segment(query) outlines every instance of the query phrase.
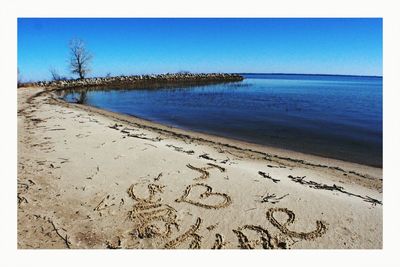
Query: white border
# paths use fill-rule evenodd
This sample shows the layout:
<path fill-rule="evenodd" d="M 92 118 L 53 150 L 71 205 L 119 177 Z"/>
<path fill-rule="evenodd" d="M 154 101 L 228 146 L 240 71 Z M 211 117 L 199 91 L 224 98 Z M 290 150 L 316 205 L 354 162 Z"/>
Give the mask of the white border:
<path fill-rule="evenodd" d="M 128 1 L 84 1 L 80 0 L 46 1 L 15 1 L 1 2 L 0 15 L 1 75 L 2 81 L 0 91 L 2 103 L 1 108 L 1 176 L 1 232 L 0 237 L 2 266 L 58 266 L 85 265 L 89 266 L 136 265 L 161 265 L 170 264 L 175 266 L 238 265 L 285 265 L 324 266 L 350 265 L 361 266 L 384 266 L 399 263 L 398 248 L 399 231 L 396 227 L 400 218 L 397 214 L 400 192 L 398 192 L 400 176 L 396 167 L 400 157 L 396 155 L 400 148 L 400 116 L 399 103 L 400 50 L 398 9 L 395 5 L 396 1 L 353 1 L 347 0 L 325 1 L 318 0 L 296 1 L 279 0 L 269 1 L 221 1 L 213 0 L 191 1 L 159 1 L 147 0 L 138 2 Z M 318 250 L 268 251 L 211 251 L 207 250 L 197 251 L 123 250 L 125 251 L 87 250 L 68 251 L 64 250 L 16 250 L 16 182 L 17 150 L 16 97 L 17 17 L 326 17 L 383 17 L 384 29 L 384 154 L 384 250 Z"/>

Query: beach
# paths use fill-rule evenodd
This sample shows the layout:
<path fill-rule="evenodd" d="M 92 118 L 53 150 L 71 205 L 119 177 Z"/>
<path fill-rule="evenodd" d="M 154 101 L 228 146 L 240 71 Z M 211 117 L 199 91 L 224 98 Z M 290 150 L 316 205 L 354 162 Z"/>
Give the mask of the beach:
<path fill-rule="evenodd" d="M 39 87 L 18 89 L 18 248 L 165 248 L 238 249 L 242 248 L 269 249 L 337 248 L 382 249 L 382 169 L 374 167 L 243 142 L 169 127 L 132 117 L 77 104 L 67 103 L 57 98 L 54 93 Z"/>

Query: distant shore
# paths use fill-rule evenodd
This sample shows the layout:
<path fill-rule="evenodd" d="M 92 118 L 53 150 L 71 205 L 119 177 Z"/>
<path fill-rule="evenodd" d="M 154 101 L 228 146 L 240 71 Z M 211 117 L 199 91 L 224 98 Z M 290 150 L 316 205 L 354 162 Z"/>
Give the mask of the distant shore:
<path fill-rule="evenodd" d="M 157 85 L 188 85 L 193 84 L 197 85 L 202 84 L 207 84 L 223 82 L 229 82 L 240 81 L 244 79 L 244 77 L 237 74 L 221 73 L 198 73 L 194 74 L 190 73 L 177 73 L 171 74 L 146 75 L 117 76 L 109 77 L 99 77 L 80 79 L 75 79 L 47 81 L 41 81 L 30 83 L 24 83 L 19 86 L 24 87 L 41 87 L 65 89 L 72 88 L 86 88 L 102 86 L 109 87 L 114 87 L 135 88 L 143 86 L 150 87 L 157 87 Z"/>
<path fill-rule="evenodd" d="M 61 101 L 44 88 L 20 88 L 18 92 L 18 248 L 382 248 L 382 169 L 241 142 L 173 128 L 91 107 Z"/>

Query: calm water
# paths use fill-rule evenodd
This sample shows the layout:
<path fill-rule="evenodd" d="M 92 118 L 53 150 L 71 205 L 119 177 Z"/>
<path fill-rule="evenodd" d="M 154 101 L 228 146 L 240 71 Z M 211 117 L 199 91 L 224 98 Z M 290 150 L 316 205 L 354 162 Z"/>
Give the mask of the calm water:
<path fill-rule="evenodd" d="M 87 93 L 86 104 L 112 111 L 131 115 L 168 125 L 237 139 L 255 143 L 273 146 L 376 166 L 382 166 L 382 78 L 372 77 L 294 75 L 248 75 L 244 81 L 233 83 L 172 89 L 91 91 Z M 77 94 L 68 94 L 65 100 L 72 101 L 77 98 Z"/>

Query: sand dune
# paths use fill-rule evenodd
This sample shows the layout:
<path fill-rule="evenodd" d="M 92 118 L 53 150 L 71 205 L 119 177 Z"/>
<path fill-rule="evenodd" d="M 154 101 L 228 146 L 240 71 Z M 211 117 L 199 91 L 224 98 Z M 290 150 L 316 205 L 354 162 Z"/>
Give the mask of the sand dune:
<path fill-rule="evenodd" d="M 271 148 L 175 129 L 134 118 L 87 107 L 65 103 L 54 98 L 51 93 L 38 94 L 42 88 L 18 89 L 18 248 L 200 248 L 204 249 L 275 248 L 382 248 L 382 169 Z"/>

